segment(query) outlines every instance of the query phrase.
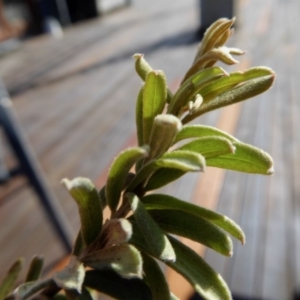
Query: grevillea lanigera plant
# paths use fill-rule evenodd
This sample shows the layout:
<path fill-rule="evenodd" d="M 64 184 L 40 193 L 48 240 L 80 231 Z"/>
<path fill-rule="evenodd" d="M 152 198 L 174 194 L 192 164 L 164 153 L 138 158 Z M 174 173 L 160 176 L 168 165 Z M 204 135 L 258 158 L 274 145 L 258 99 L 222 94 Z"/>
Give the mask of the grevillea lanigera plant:
<path fill-rule="evenodd" d="M 178 90 L 173 94 L 168 88 L 164 73 L 160 70 L 153 70 L 141 54 L 134 54 L 136 72 L 144 82 L 137 97 L 136 110 L 136 121 L 138 146 L 124 150 L 113 160 L 105 185 L 99 192 L 88 178 L 63 179 L 63 183 L 78 205 L 81 222 L 81 226 L 68 267 L 54 274 L 51 279 L 39 280 L 42 258 L 35 257 L 31 264 L 25 282 L 13 291 L 14 283 L 21 266 L 20 260 L 15 263 L 3 280 L 0 290 L 0 299 L 26 299 L 34 295 L 38 298 L 66 297 L 73 300 L 78 298 L 91 299 L 91 291 L 95 290 L 117 299 L 140 300 L 153 299 L 157 300 L 178 299 L 170 292 L 167 281 L 157 261 L 161 261 L 185 277 L 204 299 L 231 299 L 231 294 L 224 280 L 196 253 L 173 236 L 182 236 L 200 243 L 226 256 L 232 255 L 233 249 L 230 235 L 244 243 L 246 239 L 241 228 L 232 220 L 215 212 L 175 198 L 169 195 L 152 193 L 156 189 L 162 187 L 179 178 L 188 172 L 200 172 L 211 166 L 243 172 L 263 174 L 268 175 L 273 173 L 273 163 L 271 157 L 262 150 L 242 142 L 230 135 L 214 127 L 199 125 L 188 125 L 189 122 L 209 111 L 253 97 L 269 89 L 273 83 L 275 76 L 273 71 L 266 67 L 255 67 L 242 72 L 234 72 L 229 74 L 221 68 L 213 65 L 219 61 L 229 65 L 237 63 L 233 56 L 244 54 L 241 50 L 224 46 L 232 31 L 231 26 L 235 20 L 219 19 L 207 30 L 191 67 L 186 73 Z M 104 220 L 103 211 L 108 205 L 110 216 Z"/>

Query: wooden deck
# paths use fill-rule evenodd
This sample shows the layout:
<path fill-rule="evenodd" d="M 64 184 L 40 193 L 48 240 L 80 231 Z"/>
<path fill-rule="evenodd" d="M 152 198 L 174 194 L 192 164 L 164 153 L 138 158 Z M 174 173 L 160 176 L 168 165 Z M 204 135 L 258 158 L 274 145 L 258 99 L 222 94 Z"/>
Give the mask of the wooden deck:
<path fill-rule="evenodd" d="M 70 224 L 74 238 L 79 225 L 76 206 L 60 184 L 60 180 L 65 177 L 88 176 L 100 187 L 104 182 L 107 170 L 114 156 L 122 149 L 135 143 L 134 103 L 141 82 L 135 74 L 131 54 L 144 52 L 152 67 L 165 70 L 171 90 L 175 88 L 193 58 L 197 45 L 194 41 L 194 34 L 198 24 L 197 3 L 191 0 L 156 1 L 133 1 L 133 6 L 97 20 L 83 23 L 67 29 L 63 39 L 58 40 L 45 36 L 26 41 L 20 50 L 0 59 L 0 73 L 12 98 L 16 113 L 46 175 L 49 185 L 57 197 Z M 216 209 L 237 221 L 245 231 L 247 239 L 246 246 L 235 244 L 235 252 L 232 258 L 224 258 L 210 251 L 205 252 L 206 260 L 216 268 L 228 283 L 234 295 L 242 296 L 248 299 L 279 300 L 291 299 L 300 286 L 300 169 L 299 151 L 300 147 L 300 103 L 298 97 L 300 93 L 300 41 L 298 32 L 300 5 L 299 0 L 240 0 L 237 13 L 238 21 L 237 30 L 230 44 L 248 51 L 237 68 L 243 69 L 253 65 L 265 65 L 273 68 L 277 74 L 275 86 L 267 93 L 247 102 L 210 113 L 197 122 L 216 126 L 234 134 L 243 141 L 251 143 L 269 152 L 275 160 L 275 175 L 268 177 L 229 172 L 211 168 L 203 175 L 188 175 L 176 184 L 168 186 L 165 191 L 183 199 Z M 34 254 L 44 254 L 49 268 L 65 255 L 44 215 L 34 194 L 22 178 L 0 188 L 0 276 L 15 258 L 22 255 L 28 260 Z M 178 277 L 166 269 L 174 291 L 183 299 L 187 299 L 192 290 L 184 283 L 177 283 Z M 14 162 L 6 148 L 6 161 L 11 166 Z M 203 253 L 203 248 L 191 243 L 194 249 Z"/>

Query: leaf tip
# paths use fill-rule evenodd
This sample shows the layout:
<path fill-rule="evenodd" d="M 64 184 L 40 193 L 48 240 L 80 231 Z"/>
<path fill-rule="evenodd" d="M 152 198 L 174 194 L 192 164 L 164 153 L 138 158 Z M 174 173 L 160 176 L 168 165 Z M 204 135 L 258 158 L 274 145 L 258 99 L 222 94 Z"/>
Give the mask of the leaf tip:
<path fill-rule="evenodd" d="M 267 171 L 267 175 L 272 175 L 273 174 L 275 170 L 274 171 L 274 166 L 272 165 Z"/>
<path fill-rule="evenodd" d="M 231 143 L 230 150 L 232 154 L 234 154 L 236 150 L 236 147 L 232 144 Z"/>
<path fill-rule="evenodd" d="M 70 189 L 71 181 L 67 178 L 65 178 L 61 180 L 61 184 L 68 190 Z"/>
<path fill-rule="evenodd" d="M 135 53 L 132 57 L 133 58 L 136 60 L 140 59 L 144 57 L 144 54 L 139 53 Z"/>
<path fill-rule="evenodd" d="M 236 19 L 235 15 L 230 21 L 231 21 L 231 25 L 233 25 L 235 23 Z"/>

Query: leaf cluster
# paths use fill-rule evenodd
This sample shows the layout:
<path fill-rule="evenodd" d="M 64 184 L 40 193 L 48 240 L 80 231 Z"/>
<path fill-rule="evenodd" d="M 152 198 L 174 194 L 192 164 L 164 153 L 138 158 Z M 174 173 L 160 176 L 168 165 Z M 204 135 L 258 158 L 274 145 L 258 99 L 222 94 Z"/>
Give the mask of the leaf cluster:
<path fill-rule="evenodd" d="M 229 65 L 238 63 L 233 56 L 244 54 L 240 49 L 226 47 L 225 43 L 232 33 L 231 26 L 235 20 L 219 19 L 207 30 L 192 65 L 187 71 L 178 90 L 173 94 L 168 88 L 164 71 L 152 69 L 142 54 L 134 54 L 136 72 L 144 82 L 138 94 L 136 106 L 137 146 L 124 150 L 114 160 L 109 171 L 106 184 L 99 192 L 88 178 L 63 179 L 63 183 L 78 206 L 81 222 L 81 226 L 69 264 L 65 269 L 56 273 L 50 281 L 37 281 L 40 265 L 38 258 L 33 262 L 26 282 L 13 292 L 13 298 L 26 299 L 39 291 L 43 296 L 56 295 L 61 289 L 66 292 L 62 297 L 91 299 L 90 288 L 120 299 L 152 299 L 159 300 L 176 299 L 169 289 L 168 284 L 157 261 L 163 262 L 186 278 L 200 295 L 206 299 L 231 299 L 231 294 L 224 280 L 196 253 L 177 239 L 173 235 L 189 238 L 227 256 L 233 255 L 232 236 L 244 244 L 245 238 L 243 231 L 235 222 L 227 217 L 212 211 L 164 194 L 148 193 L 179 178 L 188 172 L 202 172 L 209 166 L 244 172 L 268 175 L 273 173 L 273 162 L 270 156 L 262 150 L 242 142 L 227 133 L 213 127 L 201 125 L 188 125 L 189 122 L 209 111 L 253 97 L 269 89 L 274 81 L 274 71 L 265 67 L 255 67 L 242 72 L 234 72 L 230 74 L 214 64 L 220 61 Z M 0 300 L 9 294 L 21 262 L 17 262 L 9 272 L 0 289 Z M 103 211 L 107 205 L 111 213 L 109 220 L 103 220 Z"/>

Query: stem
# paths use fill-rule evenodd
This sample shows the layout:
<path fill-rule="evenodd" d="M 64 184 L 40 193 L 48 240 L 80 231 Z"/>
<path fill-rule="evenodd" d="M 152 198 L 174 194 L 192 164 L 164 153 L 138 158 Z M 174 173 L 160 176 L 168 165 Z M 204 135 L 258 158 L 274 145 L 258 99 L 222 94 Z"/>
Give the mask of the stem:
<path fill-rule="evenodd" d="M 120 207 L 112 216 L 112 218 L 125 218 L 126 216 L 129 212 L 131 208 L 128 202 L 125 198 L 124 196 L 123 199 L 122 203 Z"/>

